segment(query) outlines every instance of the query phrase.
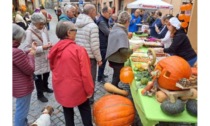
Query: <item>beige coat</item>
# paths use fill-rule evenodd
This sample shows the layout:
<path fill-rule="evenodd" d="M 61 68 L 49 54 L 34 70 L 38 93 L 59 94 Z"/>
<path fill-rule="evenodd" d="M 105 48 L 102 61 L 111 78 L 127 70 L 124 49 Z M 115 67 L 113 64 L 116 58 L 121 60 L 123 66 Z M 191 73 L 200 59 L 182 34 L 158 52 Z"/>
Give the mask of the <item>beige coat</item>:
<path fill-rule="evenodd" d="M 35 70 L 34 74 L 37 75 L 45 73 L 50 72 L 49 64 L 48 61 L 47 57 L 48 53 L 48 50 L 43 50 L 43 45 L 47 45 L 49 41 L 49 37 L 47 31 L 47 30 L 45 27 L 42 31 L 46 34 L 44 36 L 41 31 L 37 29 L 34 25 L 31 24 L 27 30 L 26 31 L 26 38 L 23 44 L 23 50 L 28 51 L 31 46 L 32 42 L 37 42 L 37 46 L 35 60 Z M 31 30 L 35 31 L 36 34 L 42 38 L 43 42 L 34 34 Z"/>

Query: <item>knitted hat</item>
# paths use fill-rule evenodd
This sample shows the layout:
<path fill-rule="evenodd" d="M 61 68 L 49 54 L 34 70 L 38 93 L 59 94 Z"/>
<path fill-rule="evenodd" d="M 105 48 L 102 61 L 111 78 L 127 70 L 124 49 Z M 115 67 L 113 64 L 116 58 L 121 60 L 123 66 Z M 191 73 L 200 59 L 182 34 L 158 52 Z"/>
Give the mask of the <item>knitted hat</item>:
<path fill-rule="evenodd" d="M 173 18 L 170 18 L 169 22 L 171 22 L 169 23 L 177 29 L 177 30 L 180 29 L 181 25 L 181 23 L 176 17 L 172 17 Z"/>

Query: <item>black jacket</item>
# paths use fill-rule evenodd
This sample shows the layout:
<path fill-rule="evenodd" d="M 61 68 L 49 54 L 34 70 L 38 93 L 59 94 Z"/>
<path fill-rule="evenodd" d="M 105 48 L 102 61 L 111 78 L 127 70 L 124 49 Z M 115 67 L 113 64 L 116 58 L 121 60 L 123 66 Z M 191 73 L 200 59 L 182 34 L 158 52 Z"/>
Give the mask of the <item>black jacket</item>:
<path fill-rule="evenodd" d="M 99 28 L 99 35 L 100 45 L 100 49 L 107 49 L 108 40 L 108 36 L 110 31 L 109 28 L 108 19 L 107 19 L 101 15 L 97 21 L 96 22 Z"/>
<path fill-rule="evenodd" d="M 164 52 L 179 56 L 183 58 L 188 61 L 196 57 L 197 55 L 192 47 L 190 42 L 186 34 L 183 29 L 180 29 L 179 31 L 178 29 L 174 36 L 172 42 L 171 46 L 168 48 L 164 48 Z"/>

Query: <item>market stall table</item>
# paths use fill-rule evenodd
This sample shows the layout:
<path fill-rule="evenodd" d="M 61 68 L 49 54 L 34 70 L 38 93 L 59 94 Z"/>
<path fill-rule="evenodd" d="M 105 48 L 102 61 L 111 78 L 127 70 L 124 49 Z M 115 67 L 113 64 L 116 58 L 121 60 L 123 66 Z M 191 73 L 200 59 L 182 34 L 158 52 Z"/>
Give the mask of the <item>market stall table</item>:
<path fill-rule="evenodd" d="M 152 126 L 159 123 L 160 121 L 165 122 L 180 122 L 193 123 L 197 123 L 197 117 L 194 117 L 188 114 L 186 110 L 183 112 L 177 115 L 173 116 L 165 115 L 167 114 L 163 113 L 160 107 L 160 103 L 156 100 L 154 96 L 151 97 L 147 96 L 143 96 L 141 93 L 141 92 L 143 88 L 141 85 L 140 87 L 136 85 L 136 81 L 134 79 L 132 83 L 130 86 L 131 93 L 134 101 L 134 104 L 136 108 L 140 118 L 143 125 L 144 126 Z M 144 47 L 140 50 L 146 52 L 147 50 L 148 49 Z M 134 64 L 132 60 L 130 60 L 132 68 L 134 68 Z"/>

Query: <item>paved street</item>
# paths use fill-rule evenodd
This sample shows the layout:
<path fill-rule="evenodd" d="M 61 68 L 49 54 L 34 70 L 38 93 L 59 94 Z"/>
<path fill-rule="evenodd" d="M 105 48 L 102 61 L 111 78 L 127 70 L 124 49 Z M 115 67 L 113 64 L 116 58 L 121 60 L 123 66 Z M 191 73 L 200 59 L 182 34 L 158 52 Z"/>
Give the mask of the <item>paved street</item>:
<path fill-rule="evenodd" d="M 54 107 L 54 113 L 56 113 L 51 116 L 51 122 L 52 122 L 51 126 L 65 126 L 65 121 L 64 119 L 62 107 L 56 102 L 54 95 L 54 93 L 51 94 L 45 93 L 45 95 L 48 99 L 49 100 L 47 103 L 43 103 L 37 100 L 36 92 L 35 88 L 32 94 L 30 109 L 28 117 L 29 124 L 33 122 L 42 114 L 41 111 L 45 106 L 50 105 Z M 54 10 L 47 10 L 52 16 L 52 20 L 50 23 L 50 29 L 49 33 L 51 42 L 55 43 L 58 42 L 58 39 L 55 34 L 55 30 L 57 22 L 57 17 L 54 12 Z M 94 99 L 96 100 L 103 96 L 106 92 L 103 88 L 103 84 L 101 84 L 96 81 L 95 92 L 95 97 Z M 75 108 L 75 122 L 76 126 L 83 126 L 79 112 L 77 108 Z M 111 78 L 113 73 L 113 71 L 107 64 L 105 70 L 105 75 L 106 75 L 110 76 L 106 79 L 107 82 L 111 82 Z M 157 126 L 192 126 L 188 124 L 178 123 L 162 123 Z M 129 91 L 129 95 L 128 97 L 132 100 L 130 93 L 129 86 L 124 84 L 120 84 L 119 86 L 125 90 Z M 141 124 L 138 116 L 136 113 L 136 117 L 133 126 L 141 126 Z M 49 87 L 53 88 L 52 87 L 52 78 L 50 74 L 49 81 Z M 15 100 L 13 97 L 13 114 L 15 111 Z M 13 116 L 14 118 L 14 113 Z"/>

